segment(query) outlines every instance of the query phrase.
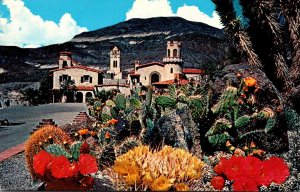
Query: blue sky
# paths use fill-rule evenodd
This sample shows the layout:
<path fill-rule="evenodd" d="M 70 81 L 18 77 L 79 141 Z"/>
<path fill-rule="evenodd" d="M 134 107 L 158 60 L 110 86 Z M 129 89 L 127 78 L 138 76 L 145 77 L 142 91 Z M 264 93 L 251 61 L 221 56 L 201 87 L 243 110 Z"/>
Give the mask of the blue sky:
<path fill-rule="evenodd" d="M 218 16 L 214 11 L 214 4 L 209 0 L 0 0 L 0 45 L 13 45 L 21 47 L 37 47 L 57 43 L 62 43 L 71 39 L 75 35 L 87 31 L 94 30 L 108 26 L 133 18 L 146 18 L 160 16 L 179 16 L 188 20 L 202 22 L 218 28 L 222 28 Z"/>

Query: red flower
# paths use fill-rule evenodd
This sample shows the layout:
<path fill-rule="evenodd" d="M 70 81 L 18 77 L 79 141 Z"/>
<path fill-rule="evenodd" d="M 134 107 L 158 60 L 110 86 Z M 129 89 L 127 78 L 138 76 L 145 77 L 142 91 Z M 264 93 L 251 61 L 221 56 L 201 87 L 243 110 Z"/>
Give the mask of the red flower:
<path fill-rule="evenodd" d="M 94 184 L 94 178 L 92 177 L 84 177 L 81 181 L 81 189 L 82 187 L 81 191 L 82 190 L 90 189 Z"/>
<path fill-rule="evenodd" d="M 226 165 L 227 159 L 223 157 L 219 160 L 221 161 L 214 167 L 215 174 L 216 173 L 219 175 L 221 175 L 224 171 Z"/>
<path fill-rule="evenodd" d="M 252 180 L 258 185 L 259 185 L 260 181 L 259 177 L 260 177 L 262 170 L 262 168 L 263 164 L 261 160 L 256 157 L 252 156 L 247 156 L 244 160 L 244 162 L 247 168 L 244 175 L 248 177 L 248 178 Z"/>
<path fill-rule="evenodd" d="M 44 174 L 48 164 L 50 163 L 53 158 L 53 156 L 47 152 L 43 150 L 42 150 L 34 156 L 33 161 L 33 167 L 35 172 L 39 175 L 44 176 Z"/>
<path fill-rule="evenodd" d="M 65 178 L 69 177 L 70 172 L 69 170 L 71 169 L 71 165 L 68 159 L 64 156 L 60 156 L 56 157 L 52 160 L 50 168 L 53 176 L 56 178 Z"/>
<path fill-rule="evenodd" d="M 272 181 L 278 184 L 282 184 L 286 179 L 289 175 L 289 168 L 282 158 L 275 157 L 271 157 L 270 159 L 264 161 L 263 168 L 261 176 L 261 183 L 268 186 Z"/>
<path fill-rule="evenodd" d="M 84 175 L 84 174 L 88 174 L 97 172 L 98 170 L 96 158 L 91 155 L 87 154 L 81 154 L 79 158 L 79 169 L 80 173 Z"/>
<path fill-rule="evenodd" d="M 238 178 L 247 171 L 246 166 L 244 162 L 244 157 L 238 156 L 232 156 L 231 158 L 227 160 L 226 165 L 224 170 L 224 174 L 226 175 L 229 180 L 234 180 Z"/>
<path fill-rule="evenodd" d="M 80 153 L 87 154 L 89 153 L 90 149 L 89 145 L 85 140 L 84 142 L 81 146 L 80 149 Z"/>
<path fill-rule="evenodd" d="M 258 191 L 258 189 L 257 185 L 254 180 L 251 180 L 253 179 L 246 177 L 248 176 L 241 176 L 237 178 L 234 181 L 233 186 L 232 184 L 233 188 L 233 191 Z"/>
<path fill-rule="evenodd" d="M 68 177 L 73 177 L 77 175 L 75 174 L 77 174 L 79 170 L 77 162 L 73 162 L 73 164 L 72 162 L 68 170 Z"/>
<path fill-rule="evenodd" d="M 225 182 L 224 178 L 220 176 L 215 176 L 211 179 L 211 183 L 214 188 L 214 189 L 218 190 L 222 190 L 224 186 Z"/>

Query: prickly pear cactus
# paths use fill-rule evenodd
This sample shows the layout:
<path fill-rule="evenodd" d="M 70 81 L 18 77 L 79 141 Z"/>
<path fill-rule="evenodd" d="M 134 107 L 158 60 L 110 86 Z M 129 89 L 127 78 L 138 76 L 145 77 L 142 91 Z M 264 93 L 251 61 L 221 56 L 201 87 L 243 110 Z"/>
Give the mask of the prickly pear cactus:
<path fill-rule="evenodd" d="M 48 152 L 56 156 L 60 156 L 62 155 L 68 158 L 72 158 L 71 154 L 66 151 L 66 149 L 65 149 L 61 146 L 56 144 L 52 144 L 50 145 L 49 145 L 44 149 Z"/>
<path fill-rule="evenodd" d="M 119 93 L 119 94 L 116 95 L 114 99 L 114 103 L 116 104 L 117 109 L 121 110 L 125 110 L 126 108 L 126 98 L 124 94 Z"/>
<path fill-rule="evenodd" d="M 155 101 L 157 104 L 158 105 L 164 108 L 175 108 L 177 102 L 176 101 L 176 100 L 170 97 L 166 96 L 158 96 Z"/>
<path fill-rule="evenodd" d="M 80 155 L 80 148 L 82 144 L 82 142 L 74 142 L 70 147 L 70 151 L 71 155 L 74 160 L 78 160 L 78 159 Z"/>

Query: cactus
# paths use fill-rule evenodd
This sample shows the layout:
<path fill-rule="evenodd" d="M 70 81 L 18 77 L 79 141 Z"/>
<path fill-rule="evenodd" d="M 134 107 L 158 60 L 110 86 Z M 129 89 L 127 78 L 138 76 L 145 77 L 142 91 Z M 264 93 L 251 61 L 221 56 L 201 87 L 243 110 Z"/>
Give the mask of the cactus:
<path fill-rule="evenodd" d="M 150 107 L 152 103 L 152 98 L 153 92 L 151 88 L 148 88 L 148 90 L 146 96 L 146 101 L 145 102 L 146 106 Z"/>
<path fill-rule="evenodd" d="M 155 101 L 157 104 L 158 105 L 162 107 L 163 108 L 174 108 L 176 105 L 177 101 L 174 99 L 167 96 L 158 96 Z"/>
<path fill-rule="evenodd" d="M 216 114 L 217 113 L 223 113 L 235 106 L 237 105 L 236 102 L 236 101 L 238 97 L 238 92 L 237 88 L 229 86 L 226 89 L 222 94 L 220 99 L 218 103 L 211 108 L 212 112 Z"/>
<path fill-rule="evenodd" d="M 98 136 L 99 140 L 99 144 L 103 146 L 103 145 L 112 144 L 116 142 L 116 138 L 117 136 L 116 132 L 111 129 L 107 128 L 102 128 L 104 129 L 101 129 L 99 134 Z"/>
<path fill-rule="evenodd" d="M 126 139 L 122 142 L 115 148 L 115 152 L 117 156 L 127 153 L 130 149 L 131 150 L 136 147 L 140 145 L 141 145 L 141 143 L 137 138 L 133 137 L 130 137 Z"/>
<path fill-rule="evenodd" d="M 116 95 L 114 99 L 115 105 L 116 103 L 116 108 L 120 110 L 125 110 L 126 108 L 126 98 L 124 94 L 119 93 L 119 94 Z"/>
<path fill-rule="evenodd" d="M 139 100 L 135 98 L 131 98 L 130 100 L 130 104 L 133 108 L 138 109 L 142 109 L 142 104 Z"/>
<path fill-rule="evenodd" d="M 177 95 L 176 86 L 174 85 L 170 85 L 169 88 L 169 94 L 172 99 L 177 99 Z"/>
<path fill-rule="evenodd" d="M 26 163 L 31 175 L 33 178 L 37 178 L 37 176 L 34 171 L 33 166 L 33 159 L 34 155 L 38 153 L 41 149 L 41 145 L 46 146 L 50 144 L 49 139 L 50 136 L 56 144 L 63 145 L 65 141 L 66 142 L 71 145 L 72 141 L 72 140 L 69 135 L 68 135 L 63 131 L 59 128 L 54 126 L 55 125 L 48 125 L 41 128 L 32 134 L 27 141 L 25 145 L 25 153 Z"/>
<path fill-rule="evenodd" d="M 71 155 L 74 160 L 78 160 L 80 153 L 80 147 L 82 146 L 82 142 L 74 142 L 70 147 L 70 151 Z"/>
<path fill-rule="evenodd" d="M 102 112 L 101 116 L 102 122 L 105 122 L 110 120 L 113 118 L 109 115 L 107 114 L 103 114 Z"/>
<path fill-rule="evenodd" d="M 231 140 L 232 138 L 229 134 L 229 133 L 225 131 L 225 132 L 218 134 L 213 134 L 215 135 L 208 136 L 208 139 L 209 143 L 210 143 L 215 147 L 225 146 L 226 141 Z"/>
<path fill-rule="evenodd" d="M 52 154 L 56 156 L 64 156 L 70 159 L 71 158 L 72 158 L 71 154 L 64 149 L 61 145 L 54 144 L 50 144 L 52 145 L 47 145 L 49 146 L 45 147 L 45 149 L 47 152 Z"/>
<path fill-rule="evenodd" d="M 235 125 L 236 129 L 240 129 L 245 127 L 251 123 L 252 119 L 252 117 L 248 115 L 245 115 L 240 117 L 235 121 Z"/>
<path fill-rule="evenodd" d="M 232 126 L 231 122 L 224 118 L 220 119 L 218 119 L 207 132 L 205 136 L 211 136 L 216 134 L 220 134 L 224 132 L 225 131 L 229 131 L 227 130 L 232 128 Z"/>

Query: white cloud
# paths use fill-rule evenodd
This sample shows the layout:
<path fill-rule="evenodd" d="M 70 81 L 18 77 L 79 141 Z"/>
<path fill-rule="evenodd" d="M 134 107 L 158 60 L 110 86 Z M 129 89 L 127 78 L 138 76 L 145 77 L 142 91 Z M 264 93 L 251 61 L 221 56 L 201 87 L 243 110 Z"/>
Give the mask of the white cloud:
<path fill-rule="evenodd" d="M 135 0 L 132 7 L 126 14 L 126 20 L 133 18 L 147 18 L 163 16 L 167 17 L 168 16 L 174 16 L 173 12 L 171 8 L 170 3 L 168 0 Z"/>
<path fill-rule="evenodd" d="M 76 22 L 69 13 L 65 13 L 61 18 L 58 24 L 52 21 L 43 20 L 39 15 L 34 15 L 24 4 L 21 0 L 3 0 L 2 4 L 6 6 L 9 10 L 10 14 L 10 19 L 0 18 L 0 45 L 13 45 L 21 47 L 33 48 L 57 43 L 62 43 L 69 40 L 74 36 L 79 33 L 87 31 L 87 28 L 78 26 Z"/>
<path fill-rule="evenodd" d="M 128 20 L 134 18 L 143 18 L 160 17 L 177 16 L 192 21 L 201 22 L 217 28 L 223 28 L 223 27 L 220 21 L 220 18 L 216 12 L 213 12 L 212 17 L 211 17 L 200 10 L 197 6 L 193 6 L 183 5 L 184 6 L 178 8 L 176 13 L 173 12 L 169 0 L 135 0 L 132 7 L 126 14 L 126 20 Z"/>
<path fill-rule="evenodd" d="M 183 6 L 178 8 L 177 13 L 176 15 L 180 17 L 184 18 L 188 20 L 193 21 L 205 23 L 211 26 L 218 28 L 223 28 L 223 25 L 221 24 L 219 15 L 214 11 L 211 17 L 199 10 L 200 9 L 196 6 L 189 6 L 185 5 Z"/>

